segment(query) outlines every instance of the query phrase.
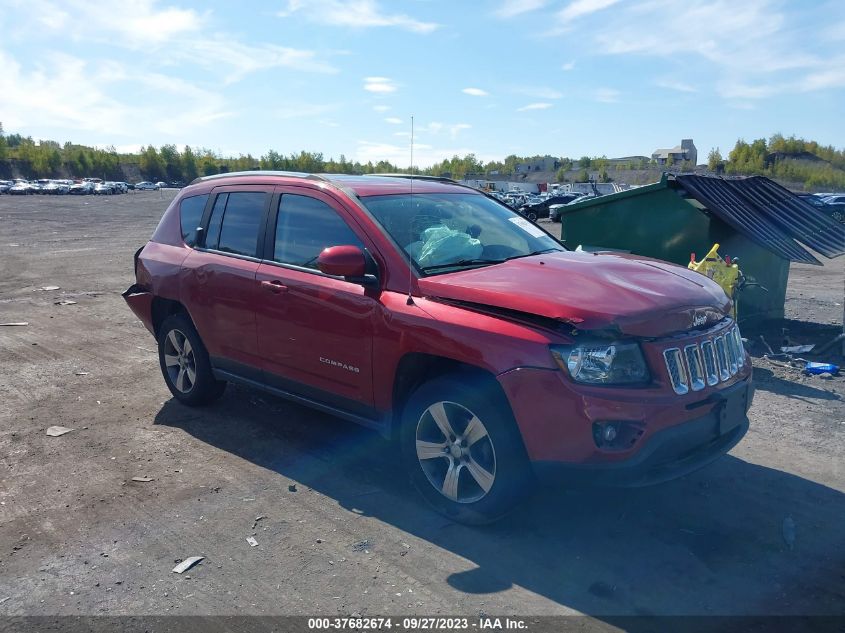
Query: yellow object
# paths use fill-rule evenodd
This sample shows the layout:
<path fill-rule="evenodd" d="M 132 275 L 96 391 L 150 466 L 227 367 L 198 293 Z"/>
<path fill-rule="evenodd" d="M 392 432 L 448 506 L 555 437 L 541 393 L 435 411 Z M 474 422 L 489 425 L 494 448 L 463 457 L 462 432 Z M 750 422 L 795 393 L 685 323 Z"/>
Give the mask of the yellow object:
<path fill-rule="evenodd" d="M 697 262 L 695 261 L 693 256 L 688 266 L 689 269 L 696 271 L 707 276 L 721 286 L 727 295 L 733 302 L 733 307 L 734 317 L 736 317 L 737 303 L 735 295 L 740 273 L 738 265 L 734 263 L 728 264 L 718 253 L 719 244 L 717 242 L 710 250 L 704 258 Z"/>

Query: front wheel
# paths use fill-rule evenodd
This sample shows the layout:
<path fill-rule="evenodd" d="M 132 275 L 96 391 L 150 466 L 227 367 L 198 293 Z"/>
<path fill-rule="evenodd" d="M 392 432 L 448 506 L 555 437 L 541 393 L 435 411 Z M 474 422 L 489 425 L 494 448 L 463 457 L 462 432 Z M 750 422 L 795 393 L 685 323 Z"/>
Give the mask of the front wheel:
<path fill-rule="evenodd" d="M 216 380 L 213 374 L 208 354 L 190 319 L 185 314 L 176 314 L 167 317 L 160 327 L 158 342 L 160 366 L 166 383 L 174 397 L 187 406 L 199 406 L 210 403 L 220 397 L 225 390 L 226 382 Z"/>
<path fill-rule="evenodd" d="M 469 524 L 489 523 L 502 517 L 533 492 L 532 477 L 520 435 L 506 399 L 493 379 L 478 375 L 461 373 L 440 377 L 422 385 L 413 393 L 403 411 L 400 439 L 404 463 L 414 485 L 428 502 L 441 513 L 456 521 Z"/>

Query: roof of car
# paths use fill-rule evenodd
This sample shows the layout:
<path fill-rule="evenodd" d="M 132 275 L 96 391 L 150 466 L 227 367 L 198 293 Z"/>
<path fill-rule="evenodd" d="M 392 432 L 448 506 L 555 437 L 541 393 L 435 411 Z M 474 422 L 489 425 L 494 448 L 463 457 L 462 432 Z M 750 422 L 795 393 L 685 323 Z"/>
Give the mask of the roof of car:
<path fill-rule="evenodd" d="M 265 182 L 276 183 L 298 179 L 327 182 L 349 190 L 360 197 L 379 195 L 414 193 L 458 193 L 477 192 L 474 189 L 447 178 L 401 174 L 350 175 L 346 174 L 312 174 L 297 172 L 258 170 L 256 171 L 233 172 L 198 178 L 190 184 L 218 181 L 220 185 L 238 182 L 254 184 Z"/>

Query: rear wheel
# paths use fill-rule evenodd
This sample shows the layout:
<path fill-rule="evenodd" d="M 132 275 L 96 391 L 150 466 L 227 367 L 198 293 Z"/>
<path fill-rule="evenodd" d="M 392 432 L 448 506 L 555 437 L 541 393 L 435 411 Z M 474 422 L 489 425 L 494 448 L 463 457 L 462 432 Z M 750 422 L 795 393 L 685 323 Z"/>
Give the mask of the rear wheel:
<path fill-rule="evenodd" d="M 173 396 L 183 403 L 190 406 L 198 406 L 210 403 L 220 397 L 225 390 L 226 382 L 216 380 L 213 374 L 208 354 L 199 336 L 189 318 L 183 314 L 175 314 L 166 318 L 160 327 L 158 343 L 160 365 L 165 381 Z"/>
<path fill-rule="evenodd" d="M 409 399 L 403 413 L 400 439 L 405 466 L 416 488 L 436 510 L 457 521 L 470 524 L 489 523 L 500 518 L 533 492 L 530 470 L 519 433 L 507 402 L 493 379 L 473 374 L 453 374 L 434 379 L 418 388 Z"/>

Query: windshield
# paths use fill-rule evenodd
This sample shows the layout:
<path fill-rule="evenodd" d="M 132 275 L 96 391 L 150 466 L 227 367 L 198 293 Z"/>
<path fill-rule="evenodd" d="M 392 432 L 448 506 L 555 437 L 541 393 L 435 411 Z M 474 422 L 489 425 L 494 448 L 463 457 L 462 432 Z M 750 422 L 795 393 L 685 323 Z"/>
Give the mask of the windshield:
<path fill-rule="evenodd" d="M 564 247 L 541 229 L 523 217 L 486 196 L 468 193 L 452 194 L 408 194 L 365 197 L 361 200 L 393 239 L 413 261 L 417 269 L 425 274 L 450 272 L 456 269 L 491 265 L 512 259 L 552 251 L 564 251 Z"/>

